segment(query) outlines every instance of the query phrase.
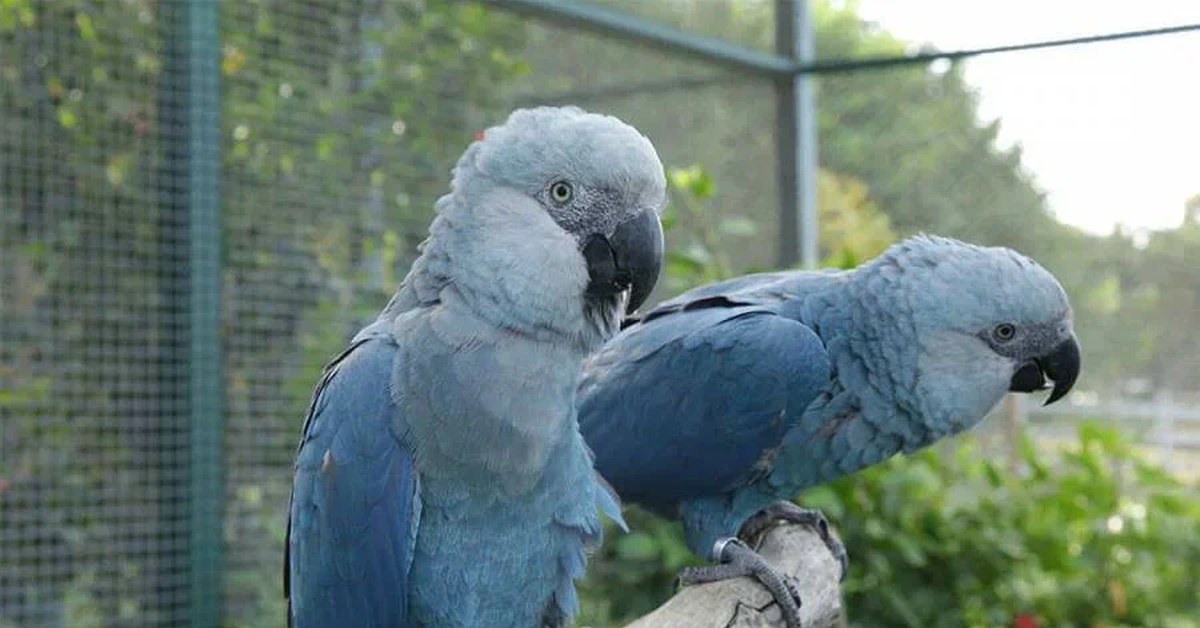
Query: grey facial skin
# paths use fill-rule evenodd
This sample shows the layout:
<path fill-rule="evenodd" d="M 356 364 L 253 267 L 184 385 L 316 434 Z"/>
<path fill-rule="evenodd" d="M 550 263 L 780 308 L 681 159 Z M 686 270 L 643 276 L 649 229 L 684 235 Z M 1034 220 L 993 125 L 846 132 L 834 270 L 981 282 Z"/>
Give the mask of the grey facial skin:
<path fill-rule="evenodd" d="M 1011 381 L 1009 391 L 1026 393 L 1044 390 L 1047 386 L 1047 379 L 1053 382 L 1053 390 L 1044 405 L 1049 405 L 1061 399 L 1072 389 L 1081 369 L 1081 354 L 1079 344 L 1069 325 L 1062 323 L 1029 326 L 1026 330 L 1010 324 L 1007 329 L 996 328 L 979 333 L 981 337 L 997 353 L 1017 360 L 1018 364 Z M 1012 338 L 1004 338 L 1010 330 Z"/>

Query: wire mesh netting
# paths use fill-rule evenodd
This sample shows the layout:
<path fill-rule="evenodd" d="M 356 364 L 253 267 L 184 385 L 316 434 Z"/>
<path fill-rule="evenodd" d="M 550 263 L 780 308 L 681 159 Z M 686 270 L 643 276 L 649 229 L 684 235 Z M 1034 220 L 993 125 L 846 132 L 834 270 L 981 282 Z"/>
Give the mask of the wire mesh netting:
<path fill-rule="evenodd" d="M 119 29 L 107 21 L 117 16 L 88 15 L 72 3 L 7 4 L 0 36 L 0 303 L 0 622 L 20 626 L 63 625 L 71 603 L 90 617 L 136 618 L 143 623 L 161 623 L 183 599 L 181 550 L 186 550 L 179 503 L 185 449 L 180 388 L 183 374 L 173 348 L 185 307 L 174 292 L 174 273 L 186 252 L 173 237 L 173 218 L 163 211 L 170 184 L 162 175 L 156 93 L 164 49 L 151 13 L 131 2 Z"/>
<path fill-rule="evenodd" d="M 696 283 L 776 264 L 780 192 L 775 82 L 624 41 L 452 0 L 250 0 L 218 4 L 209 40 L 198 36 L 206 2 L 0 0 L 0 628 L 183 625 L 194 620 L 198 566 L 224 555 L 217 574 L 224 626 L 283 626 L 281 563 L 292 462 L 304 412 L 321 368 L 392 295 L 416 253 L 455 159 L 476 133 L 520 106 L 569 103 L 617 115 L 652 139 L 676 186 L 667 216 L 669 264 L 656 299 Z M 1080 389 L 1095 381 L 1125 387 L 1129 371 L 1185 389 L 1195 369 L 1194 323 L 1196 307 L 1190 296 L 1185 234 L 1133 245 L 1132 236 L 1094 237 L 1057 221 L 1022 164 L 1021 148 L 999 145 L 1000 126 L 979 118 L 977 95 L 963 77 L 964 66 L 933 64 L 819 77 L 821 259 L 846 266 L 873 255 L 900 235 L 925 230 L 1019 248 L 1050 266 L 1076 299 L 1080 331 L 1110 342 L 1092 355 Z M 775 49 L 772 2 L 601 1 L 601 5 L 764 52 Z M 836 2 L 817 4 L 820 59 L 903 53 L 907 48 Z M 211 346 L 196 344 L 206 304 L 221 304 Z M 221 509 L 220 530 L 196 530 L 206 507 Z M 1125 334 L 1120 307 L 1140 318 L 1150 332 Z M 221 381 L 220 399 L 205 399 L 207 375 Z M 218 427 L 221 442 L 198 447 L 207 427 Z M 213 372 L 193 370 L 207 355 L 221 356 Z M 197 205 L 220 209 L 220 222 L 206 222 Z M 216 286 L 197 282 L 206 259 Z M 585 596 L 585 609 L 620 607 Z M 224 498 L 203 493 L 219 481 Z M 197 423 L 197 417 L 219 416 L 223 423 Z"/>
<path fill-rule="evenodd" d="M 476 130 L 497 122 L 513 107 L 565 101 L 623 116 L 652 137 L 681 138 L 658 146 L 666 162 L 705 161 L 721 186 L 728 182 L 742 212 L 771 224 L 776 195 L 771 134 L 773 87 L 636 46 L 547 27 L 464 3 L 306 1 L 221 3 L 219 48 L 208 52 L 220 61 L 220 198 L 222 213 L 221 333 L 225 389 L 225 612 L 229 625 L 280 626 L 285 615 L 280 580 L 286 502 L 299 427 L 319 368 L 394 292 L 424 233 L 451 166 Z M 188 217 L 174 202 L 190 181 L 172 165 L 172 151 L 189 150 L 182 120 L 190 101 L 172 95 L 171 36 L 166 14 L 183 3 L 130 2 L 107 5 L 68 1 L 0 7 L 0 277 L 0 626 L 164 625 L 186 621 L 190 544 L 188 365 Z M 723 155 L 743 144 L 762 168 L 748 169 Z M 769 247 L 745 251 L 743 265 L 771 263 Z"/>
<path fill-rule="evenodd" d="M 225 194 L 227 261 L 223 288 L 228 400 L 227 603 L 232 620 L 255 626 L 279 625 L 285 616 L 280 581 L 285 515 L 295 444 L 317 371 L 393 293 L 427 226 L 435 198 L 443 192 L 452 162 L 471 137 L 475 117 L 492 114 L 494 85 L 515 61 L 503 58 L 513 41 L 474 8 L 447 4 L 314 2 L 296 3 L 227 3 L 223 15 Z"/>

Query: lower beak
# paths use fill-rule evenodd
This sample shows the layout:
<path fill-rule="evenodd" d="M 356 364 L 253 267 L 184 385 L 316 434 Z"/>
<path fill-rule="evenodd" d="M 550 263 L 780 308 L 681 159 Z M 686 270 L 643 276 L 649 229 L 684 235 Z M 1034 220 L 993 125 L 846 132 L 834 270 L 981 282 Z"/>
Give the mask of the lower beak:
<path fill-rule="evenodd" d="M 1076 338 L 1073 334 L 1045 355 L 1022 363 L 1013 376 L 1010 385 L 1010 392 L 1033 392 L 1047 389 L 1047 378 L 1053 382 L 1053 390 L 1044 405 L 1049 405 L 1061 399 L 1072 389 L 1081 369 L 1081 352 Z"/>
<path fill-rule="evenodd" d="M 591 296 L 602 297 L 611 297 L 625 290 L 630 290 L 626 313 L 632 313 L 643 304 L 655 287 L 662 265 L 663 247 L 663 233 L 658 215 L 654 210 L 647 210 L 617 226 L 611 238 L 594 234 L 584 243 L 583 252 L 589 272 L 589 282 L 586 293 Z"/>

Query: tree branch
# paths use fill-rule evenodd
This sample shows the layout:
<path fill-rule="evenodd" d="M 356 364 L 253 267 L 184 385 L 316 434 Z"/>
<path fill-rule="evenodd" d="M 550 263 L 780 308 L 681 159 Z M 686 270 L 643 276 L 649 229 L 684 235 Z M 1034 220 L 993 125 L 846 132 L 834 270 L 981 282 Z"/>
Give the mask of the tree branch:
<path fill-rule="evenodd" d="M 804 628 L 826 628 L 844 625 L 844 616 L 838 579 L 840 567 L 812 527 L 793 524 L 785 524 L 771 528 L 752 546 L 773 567 L 792 579 L 800 592 L 802 603 L 800 614 Z M 780 611 L 767 590 L 754 580 L 744 577 L 725 581 L 685 587 L 656 610 L 630 624 L 624 628 L 785 628 Z"/>

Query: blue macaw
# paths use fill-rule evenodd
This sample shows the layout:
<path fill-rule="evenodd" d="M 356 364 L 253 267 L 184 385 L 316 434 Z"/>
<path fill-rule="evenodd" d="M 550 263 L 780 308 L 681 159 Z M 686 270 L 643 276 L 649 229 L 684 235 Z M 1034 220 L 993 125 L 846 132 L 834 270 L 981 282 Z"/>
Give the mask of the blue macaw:
<path fill-rule="evenodd" d="M 771 590 L 789 623 L 795 626 L 799 601 L 792 586 L 744 544 L 777 519 L 816 524 L 845 571 L 845 553 L 818 512 L 802 509 L 789 501 L 805 490 L 883 461 L 900 452 L 912 452 L 977 424 L 1007 393 L 1043 390 L 1047 377 L 1054 383 L 1048 404 L 1071 390 L 1081 365 L 1068 297 L 1054 276 L 1030 259 L 1006 248 L 985 248 L 946 238 L 917 236 L 898 243 L 867 264 L 850 271 L 787 271 L 752 275 L 697 288 L 630 320 L 623 331 L 586 362 L 578 398 L 580 429 L 596 456 L 596 468 L 625 500 L 682 520 L 690 550 L 722 564 L 686 569 L 679 579 L 686 584 L 752 574 Z"/>
<path fill-rule="evenodd" d="M 600 511 L 622 524 L 617 499 L 598 477 L 578 429 L 574 398 L 583 359 L 618 329 L 621 315 L 643 302 L 658 279 L 663 245 L 659 215 L 665 200 L 664 170 L 650 141 L 617 119 L 569 107 L 519 110 L 468 147 L 454 170 L 450 193 L 440 199 L 429 236 L 398 294 L 324 371 L 309 409 L 297 458 L 288 525 L 284 583 L 290 625 L 298 627 L 530 628 L 561 625 L 578 611 L 574 581 L 584 573 L 587 550 L 601 541 Z"/>

